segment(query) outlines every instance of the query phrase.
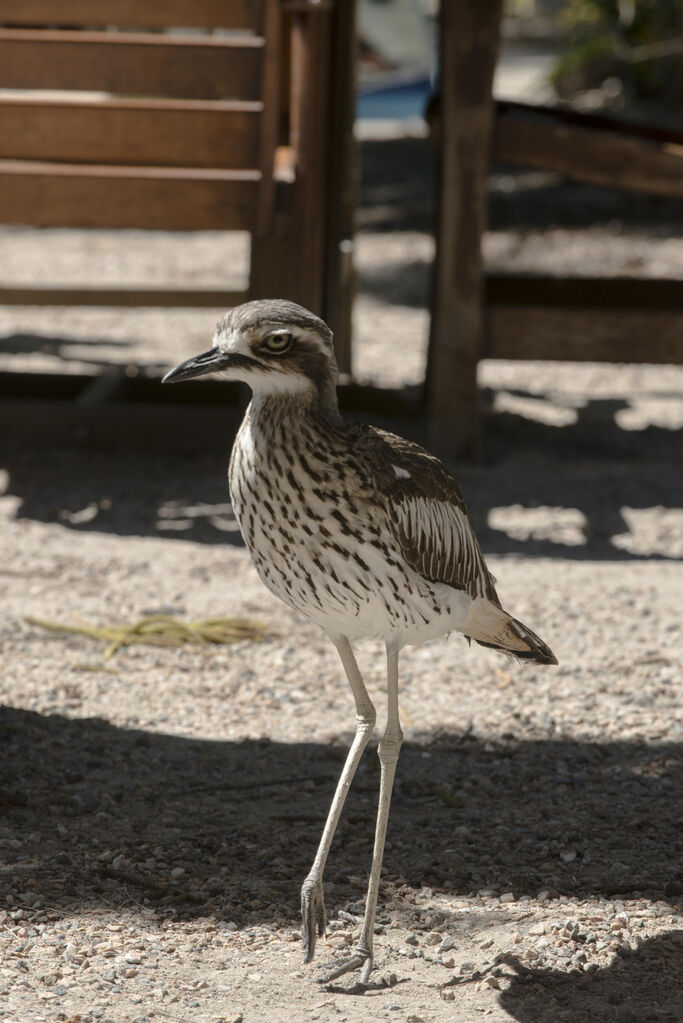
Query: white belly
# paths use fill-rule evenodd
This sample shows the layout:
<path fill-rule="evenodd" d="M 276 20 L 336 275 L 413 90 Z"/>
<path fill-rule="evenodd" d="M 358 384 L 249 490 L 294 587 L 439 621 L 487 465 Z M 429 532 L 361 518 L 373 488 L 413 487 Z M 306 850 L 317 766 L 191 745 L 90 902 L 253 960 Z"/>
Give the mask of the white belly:
<path fill-rule="evenodd" d="M 289 606 L 316 622 L 329 634 L 358 638 L 369 637 L 413 645 L 462 627 L 472 603 L 468 595 L 449 586 L 431 582 L 414 572 L 406 562 L 380 507 L 368 505 L 358 493 L 350 500 L 343 483 L 306 452 L 307 465 L 316 475 L 307 475 L 293 454 L 283 466 L 274 458 L 263 435 L 244 424 L 236 442 L 230 466 L 230 491 L 234 511 L 255 567 L 265 585 Z"/>
<path fill-rule="evenodd" d="M 398 641 L 403 645 L 417 644 L 459 628 L 466 620 L 472 601 L 466 594 L 442 584 L 428 582 L 403 563 L 400 552 L 389 537 L 379 535 L 385 549 L 349 536 L 339 538 L 336 551 L 319 527 L 332 530 L 335 521 L 323 517 L 316 527 L 307 519 L 312 536 L 288 530 L 294 542 L 284 537 L 278 526 L 257 502 L 251 507 L 234 502 L 235 512 L 256 569 L 264 584 L 284 602 L 321 626 L 328 634 Z M 252 516 L 251 529 L 247 524 Z"/>

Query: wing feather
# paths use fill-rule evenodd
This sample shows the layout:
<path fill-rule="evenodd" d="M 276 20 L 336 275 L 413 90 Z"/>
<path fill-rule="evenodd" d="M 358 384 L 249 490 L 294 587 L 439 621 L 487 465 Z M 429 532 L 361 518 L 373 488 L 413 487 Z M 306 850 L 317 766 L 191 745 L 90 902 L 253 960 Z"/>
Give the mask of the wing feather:
<path fill-rule="evenodd" d="M 455 480 L 443 463 L 417 445 L 397 436 L 370 427 L 364 438 L 369 445 L 368 464 L 373 464 L 374 489 L 383 497 L 388 524 L 400 546 L 403 557 L 412 569 L 430 581 L 443 583 L 466 592 L 473 598 L 485 597 L 500 607 L 494 583 L 469 520 L 465 503 Z"/>
<path fill-rule="evenodd" d="M 411 495 L 397 498 L 395 494 L 388 508 L 389 523 L 400 545 L 404 558 L 413 569 L 430 581 L 444 583 L 465 591 L 472 597 L 485 597 L 498 603 L 494 584 L 465 511 L 459 507 L 442 499 Z"/>

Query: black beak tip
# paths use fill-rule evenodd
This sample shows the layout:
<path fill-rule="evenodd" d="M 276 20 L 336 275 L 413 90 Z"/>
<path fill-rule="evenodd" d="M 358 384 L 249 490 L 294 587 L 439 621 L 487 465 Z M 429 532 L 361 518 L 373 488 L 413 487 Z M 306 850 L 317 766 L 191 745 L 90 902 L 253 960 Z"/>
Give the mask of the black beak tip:
<path fill-rule="evenodd" d="M 220 369 L 225 361 L 215 348 L 186 360 L 164 374 L 161 383 L 173 383 L 196 378 Z"/>

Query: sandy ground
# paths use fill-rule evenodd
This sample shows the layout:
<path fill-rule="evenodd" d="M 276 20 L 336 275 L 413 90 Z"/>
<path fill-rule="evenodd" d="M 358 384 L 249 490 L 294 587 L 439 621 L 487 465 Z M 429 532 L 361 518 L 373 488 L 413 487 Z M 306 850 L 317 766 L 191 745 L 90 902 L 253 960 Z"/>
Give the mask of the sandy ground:
<path fill-rule="evenodd" d="M 0 734 L 0 1018 L 13 1023 L 343 1021 L 582 1023 L 595 1020 L 677 1022 L 683 1005 L 681 700 L 680 696 L 683 506 L 677 431 L 683 422 L 680 367 L 482 363 L 486 440 L 482 464 L 456 467 L 505 603 L 554 647 L 560 667 L 523 669 L 454 636 L 402 654 L 402 716 L 405 738 L 394 794 L 377 926 L 375 986 L 361 995 L 348 979 L 329 989 L 315 982 L 325 967 L 348 952 L 357 930 L 371 852 L 378 772 L 372 751 L 361 765 L 328 863 L 326 896 L 331 925 L 312 966 L 302 966 L 298 914 L 299 885 L 308 870 L 353 727 L 352 703 L 333 649 L 317 630 L 275 601 L 258 581 L 239 540 L 225 492 L 225 456 L 178 457 L 21 448 L 2 439 L 0 570 L 3 596 Z M 358 377 L 398 385 L 419 381 L 424 363 L 429 258 L 424 154 L 410 144 L 384 184 L 372 171 L 380 151 L 364 148 L 355 370 Z M 498 268 L 543 265 L 567 271 L 677 275 L 678 224 L 667 203 L 632 204 L 576 188 L 551 197 L 548 181 L 518 179 L 494 187 L 487 259 Z M 165 366 L 206 347 L 215 313 L 16 310 L 0 311 L 5 362 L 64 371 L 119 361 Z M 224 281 L 245 271 L 243 239 L 177 238 L 160 248 L 153 238 L 0 232 L 3 276 L 67 279 L 87 262 L 92 273 L 132 280 L 143 271 L 162 280 Z M 82 637 L 50 634 L 25 622 L 28 615 L 63 621 L 122 622 L 159 609 L 189 618 L 236 612 L 263 619 L 274 633 L 262 642 L 207 649 L 132 647 L 105 661 L 102 646 Z M 358 659 L 383 717 L 382 651 L 363 642 Z"/>

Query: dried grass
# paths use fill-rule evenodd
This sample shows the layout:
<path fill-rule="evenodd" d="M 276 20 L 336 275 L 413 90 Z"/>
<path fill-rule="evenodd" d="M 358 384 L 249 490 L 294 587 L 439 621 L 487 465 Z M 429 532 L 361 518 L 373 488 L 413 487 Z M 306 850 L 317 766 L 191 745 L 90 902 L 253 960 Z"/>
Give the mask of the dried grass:
<path fill-rule="evenodd" d="M 202 646 L 217 644 L 228 644 L 245 640 L 258 641 L 271 634 L 265 622 L 238 617 L 218 617 L 186 622 L 168 615 L 149 615 L 132 624 L 120 624 L 99 626 L 88 624 L 69 624 L 50 621 L 29 616 L 25 618 L 27 622 L 53 632 L 83 635 L 108 644 L 104 653 L 104 659 L 111 658 L 119 649 L 136 644 L 144 644 L 163 647 L 174 647 L 190 644 Z"/>

